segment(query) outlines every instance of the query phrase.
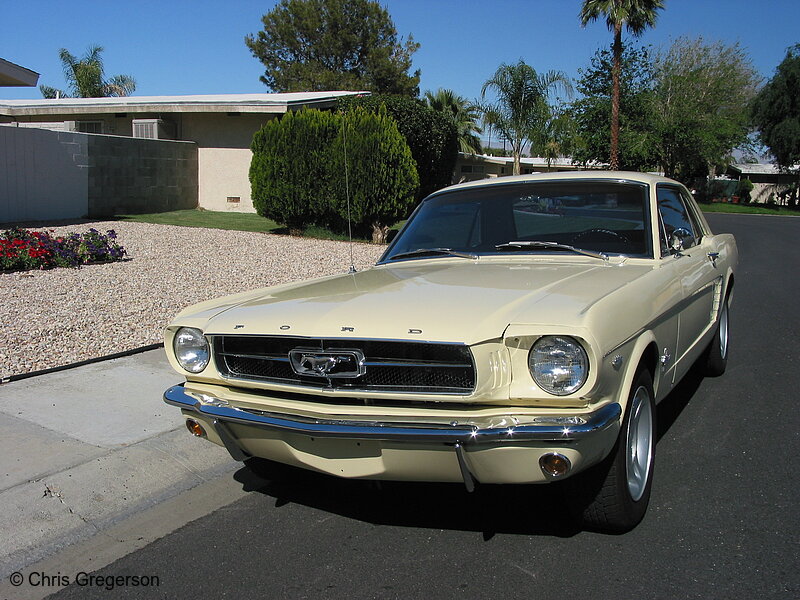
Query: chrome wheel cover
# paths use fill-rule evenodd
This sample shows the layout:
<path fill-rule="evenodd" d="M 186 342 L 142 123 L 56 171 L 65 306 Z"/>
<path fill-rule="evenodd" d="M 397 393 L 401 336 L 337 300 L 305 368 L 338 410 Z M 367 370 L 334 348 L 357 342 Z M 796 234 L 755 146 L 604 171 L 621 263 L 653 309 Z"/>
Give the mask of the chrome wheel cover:
<path fill-rule="evenodd" d="M 654 438 L 652 409 L 648 389 L 641 385 L 636 391 L 632 399 L 631 412 L 627 430 L 626 459 L 626 470 L 628 490 L 633 501 L 639 501 L 644 494 L 649 477 L 652 461 Z"/>
<path fill-rule="evenodd" d="M 727 355 L 728 341 L 728 304 L 727 300 L 723 305 L 722 311 L 720 315 L 719 329 L 720 353 L 721 358 L 725 359 Z"/>

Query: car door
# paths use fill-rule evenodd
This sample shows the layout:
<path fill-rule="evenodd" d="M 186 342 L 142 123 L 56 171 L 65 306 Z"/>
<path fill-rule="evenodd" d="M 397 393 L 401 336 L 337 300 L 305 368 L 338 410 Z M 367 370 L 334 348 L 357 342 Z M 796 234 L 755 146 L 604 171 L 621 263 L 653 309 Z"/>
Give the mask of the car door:
<path fill-rule="evenodd" d="M 667 184 L 658 184 L 657 189 L 662 259 L 673 262 L 676 274 L 680 279 L 683 297 L 678 313 L 678 337 L 675 356 L 668 358 L 674 360 L 673 381 L 680 379 L 686 372 L 702 350 L 701 340 L 715 320 L 714 301 L 720 289 L 721 275 L 711 254 L 710 232 L 704 230 L 703 225 L 693 212 L 685 190 L 681 187 Z M 681 239 L 681 247 L 676 249 L 672 247 L 676 237 Z"/>

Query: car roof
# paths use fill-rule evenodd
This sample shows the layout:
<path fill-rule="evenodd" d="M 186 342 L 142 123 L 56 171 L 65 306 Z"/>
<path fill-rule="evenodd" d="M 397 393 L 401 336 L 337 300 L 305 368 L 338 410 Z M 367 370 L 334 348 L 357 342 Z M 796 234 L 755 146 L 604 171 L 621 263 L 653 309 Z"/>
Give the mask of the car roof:
<path fill-rule="evenodd" d="M 570 172 L 536 173 L 516 176 L 506 176 L 484 179 L 453 185 L 439 190 L 431 195 L 458 190 L 509 184 L 545 181 L 595 181 L 599 180 L 635 182 L 652 185 L 659 183 L 679 183 L 673 180 L 662 176 L 645 173 L 622 171 L 606 171 L 586 170 L 588 171 Z"/>

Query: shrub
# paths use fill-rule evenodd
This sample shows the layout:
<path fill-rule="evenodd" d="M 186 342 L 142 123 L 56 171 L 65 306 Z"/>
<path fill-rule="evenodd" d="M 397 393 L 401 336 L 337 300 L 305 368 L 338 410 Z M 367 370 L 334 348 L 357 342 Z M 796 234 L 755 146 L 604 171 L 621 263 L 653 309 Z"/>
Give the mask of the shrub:
<path fill-rule="evenodd" d="M 374 243 L 385 243 L 389 228 L 394 223 L 408 216 L 416 202 L 415 195 L 419 187 L 419 176 L 408 145 L 394 121 L 383 107 L 376 114 L 357 107 L 342 116 L 342 127 L 332 147 L 331 164 L 333 170 L 329 197 L 338 216 L 339 226 L 346 225 L 348 215 L 347 204 L 349 186 L 350 216 L 360 234 L 370 233 Z M 347 156 L 347 172 L 344 161 Z"/>
<path fill-rule="evenodd" d="M 288 227 L 290 234 L 300 235 L 304 226 L 317 222 L 328 211 L 328 207 L 322 204 L 329 174 L 329 154 L 331 144 L 339 128 L 339 117 L 333 113 L 307 109 L 296 113 L 289 112 L 280 119 L 273 119 L 254 135 L 251 148 L 253 155 L 249 173 L 254 207 L 259 215 L 269 218 Z"/>
<path fill-rule="evenodd" d="M 47 269 L 57 267 L 78 267 L 84 264 L 122 260 L 126 253 L 125 249 L 116 242 L 117 235 L 114 230 L 108 230 L 105 235 L 92 227 L 86 234 L 70 233 L 65 236 L 52 237 L 48 232 L 29 231 L 18 227 L 4 231 L 0 239 L 0 271 L 22 271 L 34 269 Z"/>
<path fill-rule="evenodd" d="M 387 112 L 397 123 L 397 127 L 406 140 L 417 168 L 420 183 L 416 198 L 420 199 L 441 188 L 451 184 L 458 153 L 458 133 L 456 127 L 443 116 L 430 108 L 420 100 L 403 96 L 377 94 L 363 97 L 350 96 L 340 97 L 337 101 L 337 107 L 345 113 L 359 106 L 376 114 L 384 105 Z"/>
<path fill-rule="evenodd" d="M 740 202 L 745 203 L 750 202 L 751 198 L 751 193 L 754 189 L 754 185 L 749 179 L 745 178 L 740 180 L 737 187 L 736 191 L 736 195 L 740 196 Z"/>

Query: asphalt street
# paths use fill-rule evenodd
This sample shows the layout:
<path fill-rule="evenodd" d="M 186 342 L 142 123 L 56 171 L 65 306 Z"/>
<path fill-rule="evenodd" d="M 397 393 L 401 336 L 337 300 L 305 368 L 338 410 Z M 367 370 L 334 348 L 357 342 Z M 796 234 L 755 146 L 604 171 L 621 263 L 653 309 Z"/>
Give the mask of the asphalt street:
<path fill-rule="evenodd" d="M 725 376 L 705 379 L 692 374 L 658 408 L 659 434 L 653 492 L 648 516 L 635 530 L 620 537 L 580 530 L 570 522 L 556 487 L 483 487 L 470 496 L 458 485 L 383 484 L 343 481 L 306 472 L 264 481 L 243 467 L 229 479 L 229 485 L 249 492 L 245 497 L 191 523 L 96 572 L 96 576 L 129 576 L 126 586 L 108 578 L 63 589 L 53 598 L 184 598 L 188 597 L 273 598 L 554 598 L 800 598 L 798 492 L 797 477 L 800 448 L 800 421 L 795 404 L 800 386 L 797 307 L 800 296 L 800 219 L 765 216 L 709 215 L 713 230 L 737 235 L 741 259 L 731 313 L 731 355 Z M 151 577 L 147 586 L 130 584 L 132 576 Z"/>

